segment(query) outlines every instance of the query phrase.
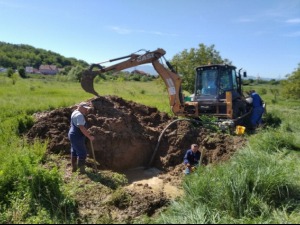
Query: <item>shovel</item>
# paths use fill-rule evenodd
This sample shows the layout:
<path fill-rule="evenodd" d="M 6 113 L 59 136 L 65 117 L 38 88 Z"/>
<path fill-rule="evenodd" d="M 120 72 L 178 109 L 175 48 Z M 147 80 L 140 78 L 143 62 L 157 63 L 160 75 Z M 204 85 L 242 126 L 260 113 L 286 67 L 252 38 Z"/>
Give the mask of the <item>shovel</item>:
<path fill-rule="evenodd" d="M 206 153 L 206 148 L 203 148 L 202 153 L 201 151 L 201 156 L 199 162 L 199 166 L 203 165 L 202 164 L 203 159 Z"/>
<path fill-rule="evenodd" d="M 94 162 L 94 167 L 96 174 L 97 172 L 97 167 L 95 155 L 93 142 L 91 140 L 90 142 L 92 151 Z"/>

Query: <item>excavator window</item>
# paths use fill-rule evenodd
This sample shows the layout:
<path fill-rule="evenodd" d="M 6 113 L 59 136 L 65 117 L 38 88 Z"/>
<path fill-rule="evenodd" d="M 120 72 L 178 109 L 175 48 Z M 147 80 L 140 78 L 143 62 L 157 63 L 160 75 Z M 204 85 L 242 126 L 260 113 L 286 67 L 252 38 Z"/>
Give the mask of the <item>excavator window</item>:
<path fill-rule="evenodd" d="M 216 70 L 203 70 L 201 76 L 198 76 L 196 88 L 196 94 L 199 95 L 217 95 L 217 83 L 218 71 Z"/>
<path fill-rule="evenodd" d="M 211 99 L 212 98 L 224 99 L 227 91 L 232 91 L 234 96 L 237 93 L 238 89 L 237 77 L 235 67 L 226 65 L 214 65 L 210 66 L 203 66 L 196 69 L 197 73 L 196 82 L 196 88 L 195 95 L 202 99 L 207 98 Z"/>
<path fill-rule="evenodd" d="M 220 94 L 227 91 L 237 91 L 237 83 L 236 74 L 235 70 L 229 69 L 225 69 L 220 71 L 220 81 L 219 79 L 220 85 Z"/>

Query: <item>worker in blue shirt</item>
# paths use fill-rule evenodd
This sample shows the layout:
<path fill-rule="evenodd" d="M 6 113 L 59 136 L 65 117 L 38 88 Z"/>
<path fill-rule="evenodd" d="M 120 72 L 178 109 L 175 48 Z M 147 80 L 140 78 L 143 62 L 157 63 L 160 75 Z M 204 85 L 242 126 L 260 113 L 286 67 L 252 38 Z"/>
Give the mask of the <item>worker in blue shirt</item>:
<path fill-rule="evenodd" d="M 187 150 L 187 151 L 184 157 L 184 165 L 186 166 L 185 173 L 187 175 L 191 173 L 199 164 L 199 159 L 200 161 L 201 154 L 199 150 L 199 146 L 196 144 L 192 144 L 191 147 L 191 149 Z"/>
<path fill-rule="evenodd" d="M 252 103 L 253 109 L 251 117 L 251 124 L 253 129 L 256 129 L 262 122 L 262 116 L 264 112 L 263 102 L 261 98 L 256 92 L 255 90 L 251 90 L 250 93 L 251 98 L 253 99 Z"/>

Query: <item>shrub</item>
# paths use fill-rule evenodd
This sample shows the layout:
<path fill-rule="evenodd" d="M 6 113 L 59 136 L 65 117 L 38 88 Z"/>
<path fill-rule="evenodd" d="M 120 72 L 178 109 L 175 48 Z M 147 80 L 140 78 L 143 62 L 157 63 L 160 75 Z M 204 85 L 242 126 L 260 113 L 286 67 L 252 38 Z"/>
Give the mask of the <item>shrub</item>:
<path fill-rule="evenodd" d="M 34 124 L 34 120 L 32 116 L 25 115 L 27 116 L 18 119 L 18 135 L 22 134 L 28 131 Z"/>
<path fill-rule="evenodd" d="M 275 115 L 271 113 L 266 113 L 263 118 L 263 120 L 266 126 L 274 128 L 276 128 L 280 126 L 282 122 L 281 118 L 276 115 Z"/>
<path fill-rule="evenodd" d="M 284 96 L 289 97 L 287 98 L 299 99 L 300 97 L 300 64 L 299 62 L 298 67 L 288 78 L 288 79 L 282 82 L 283 86 L 283 92 Z"/>
<path fill-rule="evenodd" d="M 268 89 L 262 88 L 260 92 L 261 95 L 266 95 L 268 93 L 267 90 Z"/>

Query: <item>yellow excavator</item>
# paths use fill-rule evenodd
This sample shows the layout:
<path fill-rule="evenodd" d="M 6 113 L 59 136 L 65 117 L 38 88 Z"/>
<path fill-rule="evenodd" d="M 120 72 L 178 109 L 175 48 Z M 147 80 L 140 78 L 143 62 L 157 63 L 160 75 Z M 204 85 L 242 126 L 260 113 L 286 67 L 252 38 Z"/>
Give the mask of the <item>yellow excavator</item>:
<path fill-rule="evenodd" d="M 170 106 L 174 115 L 182 117 L 193 118 L 198 118 L 202 115 L 206 115 L 213 116 L 219 119 L 219 122 L 232 127 L 239 124 L 243 124 L 246 117 L 251 114 L 252 107 L 247 102 L 242 93 L 242 76 L 240 72 L 236 73 L 236 67 L 227 64 L 209 65 L 201 66 L 196 68 L 195 87 L 195 91 L 191 98 L 184 98 L 182 91 L 182 80 L 173 67 L 165 58 L 166 51 L 160 48 L 154 51 L 147 51 L 143 54 L 138 54 L 134 53 L 126 56 L 117 58 L 105 62 L 89 65 L 91 66 L 82 73 L 81 86 L 87 92 L 99 96 L 94 89 L 94 78 L 103 73 L 110 71 L 118 71 L 144 64 L 152 63 L 154 68 L 163 80 L 168 89 Z M 112 62 L 127 59 L 114 65 L 106 67 L 101 65 L 105 63 Z M 167 68 L 159 61 L 163 59 L 166 62 Z M 245 71 L 243 76 L 246 76 Z"/>

